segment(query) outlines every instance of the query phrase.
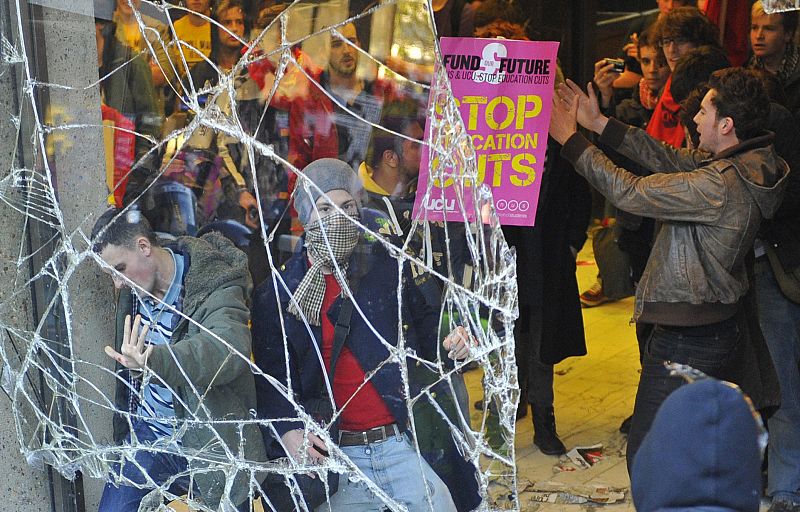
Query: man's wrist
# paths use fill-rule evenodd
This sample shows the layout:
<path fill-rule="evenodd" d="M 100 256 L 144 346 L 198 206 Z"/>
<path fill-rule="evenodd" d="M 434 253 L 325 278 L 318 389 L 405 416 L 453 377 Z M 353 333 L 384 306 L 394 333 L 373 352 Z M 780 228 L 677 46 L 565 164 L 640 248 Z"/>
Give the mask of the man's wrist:
<path fill-rule="evenodd" d="M 609 118 L 601 114 L 601 115 L 596 118 L 592 124 L 591 128 L 593 132 L 599 135 L 604 131 L 607 124 L 608 124 Z"/>
<path fill-rule="evenodd" d="M 613 95 L 613 89 L 609 88 L 608 90 L 601 90 L 601 107 L 604 109 L 608 108 L 611 102 Z"/>

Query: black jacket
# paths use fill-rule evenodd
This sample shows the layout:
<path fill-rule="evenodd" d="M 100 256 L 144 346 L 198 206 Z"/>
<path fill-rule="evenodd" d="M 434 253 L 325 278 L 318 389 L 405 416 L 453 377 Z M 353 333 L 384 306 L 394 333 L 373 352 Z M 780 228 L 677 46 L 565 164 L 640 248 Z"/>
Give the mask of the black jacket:
<path fill-rule="evenodd" d="M 560 146 L 550 138 L 548 146 L 547 162 L 542 182 L 534 227 L 504 226 L 503 232 L 508 244 L 517 250 L 517 276 L 520 312 L 530 308 L 541 308 L 542 320 L 540 359 L 544 364 L 556 364 L 567 357 L 585 355 L 586 351 L 582 316 L 575 273 L 577 265 L 569 247 L 579 251 L 585 243 L 586 233 L 591 211 L 591 197 L 587 183 L 565 160 L 559 157 Z"/>

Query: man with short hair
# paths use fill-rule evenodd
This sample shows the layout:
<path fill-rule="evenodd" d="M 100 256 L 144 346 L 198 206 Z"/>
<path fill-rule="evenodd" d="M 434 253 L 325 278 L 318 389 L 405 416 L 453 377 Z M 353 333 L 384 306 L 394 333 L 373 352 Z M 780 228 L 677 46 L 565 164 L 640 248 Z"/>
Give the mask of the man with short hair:
<path fill-rule="evenodd" d="M 374 128 L 367 153 L 370 158 L 361 164 L 358 171 L 359 177 L 369 198 L 368 206 L 382 210 L 388 209 L 381 198 L 386 197 L 393 201 L 413 202 L 421 159 L 421 143 L 424 133 L 423 124 L 414 116 L 391 115 L 382 117 L 381 125 L 384 129 Z"/>
<path fill-rule="evenodd" d="M 230 471 L 235 460 L 256 462 L 265 460 L 263 441 L 256 424 L 239 425 L 230 420 L 249 420 L 256 403 L 254 379 L 249 367 L 251 344 L 248 302 L 251 283 L 246 256 L 221 235 L 212 233 L 201 238 L 183 237 L 172 247 L 162 247 L 146 219 L 136 210 L 109 209 L 96 223 L 92 233 L 93 247 L 120 291 L 117 308 L 116 344 L 104 351 L 117 362 L 118 378 L 115 400 L 114 437 L 117 443 L 135 443 L 135 453 L 114 466 L 114 479 L 107 483 L 98 509 L 103 512 L 135 511 L 154 485 L 167 487 L 175 496 L 199 491 L 203 502 L 212 508 L 240 506 L 242 510 L 250 510 L 249 489 L 253 475 L 246 471 Z M 226 493 L 226 480 L 233 479 L 231 493 Z"/>
<path fill-rule="evenodd" d="M 177 51 L 174 57 L 177 67 L 182 75 L 188 74 L 195 65 L 211 55 L 212 48 L 211 23 L 207 20 L 211 15 L 211 0 L 188 0 L 186 4 L 187 12 L 184 16 L 173 23 L 176 40 Z M 185 43 L 178 46 L 178 42 Z"/>
<path fill-rule="evenodd" d="M 770 433 L 766 494 L 771 498 L 770 512 L 800 511 L 800 395 L 800 305 L 785 295 L 776 276 L 782 273 L 795 271 L 800 265 L 800 233 L 797 228 L 800 222 L 800 181 L 791 175 L 785 199 L 774 218 L 763 226 L 755 245 L 755 288 L 760 326 L 774 362 L 781 393 L 781 407 L 767 420 Z M 754 55 L 748 65 L 775 74 L 783 87 L 786 98 L 786 105 L 796 116 L 800 107 L 800 51 L 793 41 L 798 22 L 798 12 L 765 14 L 761 0 L 752 6 L 750 39 Z M 796 133 L 796 123 L 794 128 L 787 128 L 787 134 Z M 767 254 L 768 248 L 773 257 Z"/>
<path fill-rule="evenodd" d="M 551 120 L 550 134 L 564 145 L 562 153 L 586 179 L 616 206 L 631 213 L 655 218 L 662 223 L 636 293 L 634 321 L 656 324 L 647 342 L 628 444 L 628 470 L 657 410 L 668 394 L 682 384 L 682 378 L 671 376 L 662 363 L 667 360 L 687 364 L 713 376 L 719 374 L 737 346 L 739 335 L 735 314 L 749 285 L 744 264 L 762 219 L 772 217 L 781 202 L 789 166 L 773 151 L 771 134 L 764 131 L 769 113 L 769 99 L 759 78 L 749 70 L 730 68 L 715 72 L 695 120 L 700 138 L 699 151 L 679 150 L 660 143 L 642 131 L 601 115 L 593 89 L 586 95 L 573 83 L 559 90 Z M 601 151 L 576 132 L 576 116 L 581 125 L 600 135 L 600 142 L 657 173 L 640 178 L 614 165 Z"/>
<path fill-rule="evenodd" d="M 339 33 L 330 35 L 330 49 L 327 68 L 319 75 L 318 84 L 311 84 L 308 95 L 293 102 L 290 113 L 289 161 L 301 170 L 309 163 L 320 158 L 337 158 L 350 164 L 355 171 L 364 160 L 372 127 L 368 123 L 379 123 L 384 103 L 390 100 L 393 92 L 389 83 L 381 80 L 367 80 L 359 77 L 357 71 L 360 54 L 360 43 L 355 25 L 349 23 L 337 29 Z"/>

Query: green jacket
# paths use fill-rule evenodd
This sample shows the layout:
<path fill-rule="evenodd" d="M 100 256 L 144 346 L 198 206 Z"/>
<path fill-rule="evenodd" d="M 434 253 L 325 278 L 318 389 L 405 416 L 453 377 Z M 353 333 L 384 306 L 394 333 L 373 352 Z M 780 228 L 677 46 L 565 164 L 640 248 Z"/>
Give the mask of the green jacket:
<path fill-rule="evenodd" d="M 183 313 L 186 317 L 178 321 L 171 344 L 155 346 L 148 363 L 149 369 L 177 395 L 174 405 L 176 417 L 187 420 L 181 437 L 183 450 L 204 502 L 211 508 L 216 508 L 225 494 L 226 478 L 235 478 L 230 496 L 234 505 L 243 502 L 248 495 L 250 475 L 247 471 L 233 472 L 236 465 L 244 461 L 265 462 L 266 455 L 259 427 L 254 422 L 241 427 L 235 423 L 212 423 L 219 420 L 252 420 L 256 404 L 254 377 L 250 370 L 251 338 L 248 323 L 250 312 L 248 304 L 252 283 L 247 265 L 247 257 L 222 235 L 211 233 L 200 238 L 181 237 L 172 249 L 185 257 Z M 125 316 L 131 313 L 136 303 L 132 293 L 122 292 L 118 303 L 116 339 L 117 351 L 121 346 Z M 124 415 L 116 415 L 114 423 L 115 441 L 123 442 L 128 430 L 128 421 Z M 117 381 L 117 410 L 128 411 L 128 387 L 121 381 Z M 210 467 L 219 468 L 209 472 Z"/>

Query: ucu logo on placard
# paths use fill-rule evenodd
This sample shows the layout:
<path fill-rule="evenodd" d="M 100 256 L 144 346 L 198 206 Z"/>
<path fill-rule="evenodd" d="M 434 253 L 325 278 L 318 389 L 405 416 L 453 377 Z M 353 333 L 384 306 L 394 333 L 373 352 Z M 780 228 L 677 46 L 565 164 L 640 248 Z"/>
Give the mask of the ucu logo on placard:
<path fill-rule="evenodd" d="M 506 57 L 508 53 L 505 45 L 498 42 L 493 42 L 487 44 L 484 48 L 482 54 L 481 66 L 480 71 L 473 74 L 473 80 L 478 83 L 487 82 L 500 83 L 505 75 L 505 72 L 500 71 L 501 65 L 501 60 Z"/>
<path fill-rule="evenodd" d="M 524 200 L 520 201 L 511 199 L 513 200 L 499 199 L 496 203 L 495 207 L 498 212 L 525 212 L 530 209 L 530 205 L 529 201 Z"/>
<path fill-rule="evenodd" d="M 425 205 L 425 209 L 432 211 L 455 212 L 456 208 L 455 199 L 435 198 L 428 198 L 428 199 Z"/>

